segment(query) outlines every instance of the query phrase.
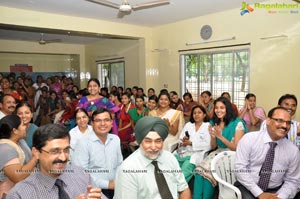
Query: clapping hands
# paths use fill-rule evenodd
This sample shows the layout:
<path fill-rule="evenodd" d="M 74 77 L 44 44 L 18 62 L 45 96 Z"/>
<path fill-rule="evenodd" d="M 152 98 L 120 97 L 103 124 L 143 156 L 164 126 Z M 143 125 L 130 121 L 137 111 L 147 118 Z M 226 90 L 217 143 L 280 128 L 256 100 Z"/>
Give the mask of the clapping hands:
<path fill-rule="evenodd" d="M 210 124 L 209 128 L 209 132 L 212 138 L 220 138 L 222 135 L 222 129 L 219 125 L 211 126 Z"/>

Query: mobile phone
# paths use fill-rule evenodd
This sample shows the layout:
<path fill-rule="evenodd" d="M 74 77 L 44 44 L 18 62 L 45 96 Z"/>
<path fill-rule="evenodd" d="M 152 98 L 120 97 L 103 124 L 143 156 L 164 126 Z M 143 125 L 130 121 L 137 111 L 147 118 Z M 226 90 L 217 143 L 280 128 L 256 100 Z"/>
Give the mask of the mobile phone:
<path fill-rule="evenodd" d="M 188 131 L 185 131 L 185 135 L 188 139 L 190 136 Z"/>

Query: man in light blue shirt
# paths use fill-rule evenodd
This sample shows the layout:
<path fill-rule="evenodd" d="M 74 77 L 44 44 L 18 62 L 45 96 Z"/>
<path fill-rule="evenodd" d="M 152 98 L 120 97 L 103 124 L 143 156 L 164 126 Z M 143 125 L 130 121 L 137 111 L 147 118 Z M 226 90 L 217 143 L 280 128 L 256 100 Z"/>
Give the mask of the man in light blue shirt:
<path fill-rule="evenodd" d="M 81 166 L 86 169 L 86 171 L 90 173 L 93 179 L 98 187 L 102 188 L 102 192 L 109 198 L 113 198 L 114 192 L 114 180 L 117 168 L 122 163 L 123 159 L 121 152 L 120 144 L 120 140 L 118 136 L 109 133 L 111 130 L 113 122 L 112 117 L 108 109 L 100 108 L 93 112 L 92 117 L 92 123 L 93 131 L 79 140 L 75 148 L 74 154 L 72 158 L 72 162 L 76 165 Z"/>
<path fill-rule="evenodd" d="M 289 141 L 285 137 L 289 130 L 292 122 L 289 112 L 284 107 L 275 107 L 269 111 L 266 121 L 266 129 L 260 131 L 252 132 L 243 136 L 238 145 L 235 162 L 235 173 L 238 181 L 235 184 L 241 191 L 243 199 L 264 198 L 280 198 L 282 199 L 293 198 L 297 192 L 297 189 L 300 185 L 300 153 L 296 146 Z M 275 145 L 274 154 L 274 158 L 272 166 L 271 173 L 269 180 L 264 190 L 260 184 L 261 179 L 265 174 L 263 165 L 267 162 L 270 164 L 266 157 L 269 150 L 274 143 Z"/>

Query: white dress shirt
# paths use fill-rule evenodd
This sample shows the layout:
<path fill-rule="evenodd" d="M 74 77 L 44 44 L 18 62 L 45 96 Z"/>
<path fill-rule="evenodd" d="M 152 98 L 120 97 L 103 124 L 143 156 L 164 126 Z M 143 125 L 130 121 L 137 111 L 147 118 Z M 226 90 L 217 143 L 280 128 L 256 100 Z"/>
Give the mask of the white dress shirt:
<path fill-rule="evenodd" d="M 115 181 L 115 192 L 114 199 L 161 199 L 155 178 L 154 171 L 154 167 L 151 163 L 153 160 L 146 158 L 141 150 L 142 149 L 138 149 L 126 159 L 124 161 L 118 169 Z M 167 151 L 163 150 L 157 159 L 158 166 L 162 171 L 171 192 L 173 198 L 178 198 L 179 192 L 181 192 L 188 188 L 188 186 L 185 180 L 184 176 L 174 155 Z"/>
<path fill-rule="evenodd" d="M 262 190 L 257 184 L 260 178 L 259 173 L 266 156 L 266 154 L 270 147 L 268 143 L 272 141 L 267 130 L 262 131 L 258 131 L 245 134 L 238 144 L 235 162 L 235 169 L 237 180 L 244 186 L 256 197 L 264 192 Z M 285 138 L 283 138 L 277 141 L 276 140 L 277 145 L 275 149 L 275 154 L 271 177 L 268 188 L 273 188 L 278 187 L 282 185 L 280 189 L 277 191 L 278 197 L 282 199 L 287 198 L 293 197 L 296 193 L 297 189 L 300 185 L 300 154 L 298 148 Z"/>

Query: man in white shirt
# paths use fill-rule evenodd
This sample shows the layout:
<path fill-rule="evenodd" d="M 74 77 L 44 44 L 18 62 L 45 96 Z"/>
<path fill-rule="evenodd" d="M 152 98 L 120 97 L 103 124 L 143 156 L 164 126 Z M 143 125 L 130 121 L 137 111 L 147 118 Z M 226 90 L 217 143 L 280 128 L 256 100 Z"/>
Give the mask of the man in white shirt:
<path fill-rule="evenodd" d="M 7 115 L 8 115 L 12 114 L 15 111 L 16 107 L 16 103 L 15 98 L 8 94 L 6 94 L 1 97 L 0 98 L 0 119 Z"/>
<path fill-rule="evenodd" d="M 280 97 L 278 101 L 278 106 L 286 108 L 290 114 L 292 118 L 295 115 L 297 107 L 297 99 L 295 95 L 291 94 L 285 94 Z M 300 125 L 298 121 L 292 119 L 292 123 L 290 127 L 290 129 L 285 137 L 289 140 L 294 144 L 300 149 Z M 265 130 L 266 128 L 266 122 L 264 121 L 261 126 L 261 130 Z"/>
<path fill-rule="evenodd" d="M 191 199 L 190 191 L 177 161 L 171 153 L 163 150 L 163 142 L 166 138 L 168 134 L 168 128 L 164 120 L 158 117 L 145 116 L 138 121 L 135 127 L 135 134 L 138 144 L 140 144 L 140 148 L 124 160 L 117 172 L 115 183 L 115 195 L 114 199 L 159 199 L 174 198 L 187 199 Z M 157 179 L 162 177 L 166 180 L 162 183 Z M 163 174 L 163 176 L 157 177 L 158 173 Z M 168 196 L 164 195 L 168 191 Z"/>
<path fill-rule="evenodd" d="M 297 189 L 300 185 L 300 156 L 298 148 L 285 138 L 285 137 L 289 130 L 292 122 L 290 113 L 284 107 L 275 107 L 269 111 L 266 121 L 266 128 L 263 130 L 245 134 L 238 144 L 235 162 L 235 173 L 238 181 L 235 184 L 241 191 L 243 199 L 250 199 L 257 198 L 261 199 L 266 198 L 282 198 L 293 198 L 297 192 Z M 273 156 L 273 161 L 269 161 L 268 155 L 272 145 L 275 145 Z M 266 183 L 262 183 L 262 178 L 269 173 L 270 175 Z M 266 164 L 271 165 L 269 170 L 264 169 Z"/>

